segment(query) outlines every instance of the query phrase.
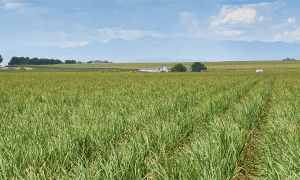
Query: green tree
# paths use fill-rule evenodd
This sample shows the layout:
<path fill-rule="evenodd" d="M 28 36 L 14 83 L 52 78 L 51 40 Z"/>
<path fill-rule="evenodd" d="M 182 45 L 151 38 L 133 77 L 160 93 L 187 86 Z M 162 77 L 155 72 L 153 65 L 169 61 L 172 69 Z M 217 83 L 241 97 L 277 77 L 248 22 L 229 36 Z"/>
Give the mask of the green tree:
<path fill-rule="evenodd" d="M 296 59 L 292 58 L 293 59 L 287 58 L 286 58 L 281 61 L 296 61 Z"/>
<path fill-rule="evenodd" d="M 20 65 L 22 61 L 21 60 L 19 57 L 12 57 L 9 63 L 7 64 L 10 65 Z"/>
<path fill-rule="evenodd" d="M 65 60 L 65 64 L 76 64 L 76 61 L 74 60 Z"/>
<path fill-rule="evenodd" d="M 178 64 L 171 68 L 171 72 L 186 72 L 187 68 L 186 70 L 186 67 L 179 63 Z"/>
<path fill-rule="evenodd" d="M 0 56 L 0 63 L 2 63 L 3 59 L 1 55 Z"/>
<path fill-rule="evenodd" d="M 29 59 L 29 57 L 25 58 L 26 57 L 19 57 L 20 63 L 20 65 L 24 65 L 28 63 Z"/>
<path fill-rule="evenodd" d="M 192 64 L 191 69 L 192 67 L 192 72 L 201 72 L 201 70 L 207 70 L 207 66 L 206 68 L 205 65 L 199 62 L 194 62 L 196 63 Z"/>

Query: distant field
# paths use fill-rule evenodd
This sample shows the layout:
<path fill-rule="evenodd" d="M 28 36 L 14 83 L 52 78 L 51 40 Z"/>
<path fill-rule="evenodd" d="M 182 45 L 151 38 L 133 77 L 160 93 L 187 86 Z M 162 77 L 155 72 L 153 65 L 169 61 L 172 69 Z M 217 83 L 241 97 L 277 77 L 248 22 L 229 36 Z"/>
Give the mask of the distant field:
<path fill-rule="evenodd" d="M 300 61 L 289 61 L 291 62 L 283 61 L 240 61 L 238 62 L 203 62 L 207 67 L 209 72 L 222 72 L 245 71 L 252 71 L 256 69 L 262 69 L 266 71 L 300 71 Z M 29 66 L 38 69 L 71 69 L 69 70 L 76 69 L 88 69 L 91 71 L 97 71 L 103 69 L 134 69 L 157 69 L 161 66 L 164 65 L 171 69 L 176 63 L 102 63 L 100 64 L 70 64 L 48 65 L 43 65 Z M 189 68 L 194 62 L 183 62 L 182 64 Z"/>
<path fill-rule="evenodd" d="M 0 80 L 0 179 L 132 179 L 222 179 L 226 180 L 251 178 L 258 179 L 300 179 L 300 173 L 300 140 L 299 118 L 300 114 L 300 72 L 276 72 L 257 73 L 253 72 L 219 73 L 136 73 L 26 72 L 1 72 Z"/>

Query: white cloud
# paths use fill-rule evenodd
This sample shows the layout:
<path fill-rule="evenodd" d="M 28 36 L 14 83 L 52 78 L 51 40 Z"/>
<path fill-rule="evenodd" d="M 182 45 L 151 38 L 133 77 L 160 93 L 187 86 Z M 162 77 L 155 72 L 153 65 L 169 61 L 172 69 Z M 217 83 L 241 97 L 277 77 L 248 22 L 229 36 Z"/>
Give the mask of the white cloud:
<path fill-rule="evenodd" d="M 198 27 L 196 26 L 200 23 L 199 22 L 198 20 L 194 18 L 194 14 L 193 13 L 185 12 L 181 12 L 179 13 L 181 17 L 181 23 L 187 25 L 194 27 Z"/>
<path fill-rule="evenodd" d="M 265 20 L 265 17 L 264 16 L 260 16 L 258 19 L 259 23 L 260 22 Z"/>
<path fill-rule="evenodd" d="M 287 32 L 287 31 L 282 34 L 280 33 L 276 34 L 274 38 L 275 41 L 279 41 L 278 40 L 290 43 L 297 41 L 300 41 L 300 27 L 295 30 L 291 32 Z"/>
<path fill-rule="evenodd" d="M 231 24 L 242 22 L 247 23 L 253 22 L 257 14 L 255 10 L 248 7 L 244 8 L 238 8 L 238 10 L 236 10 L 226 15 L 224 19 L 223 17 L 221 20 L 212 21 L 211 24 L 212 27 L 216 26 L 220 24 L 230 23 Z"/>
<path fill-rule="evenodd" d="M 23 7 L 23 4 L 19 3 L 4 3 L 4 8 L 8 10 L 14 9 L 18 9 Z"/>
<path fill-rule="evenodd" d="M 283 38 L 284 37 L 280 34 L 282 33 L 277 33 L 279 34 L 276 34 L 274 38 L 275 40 L 279 40 Z"/>
<path fill-rule="evenodd" d="M 167 37 L 163 34 L 158 32 L 152 31 L 131 30 L 114 30 L 109 28 L 105 28 L 103 29 L 99 29 L 99 37 L 101 42 L 105 43 L 113 39 L 123 39 L 128 41 L 133 40 L 135 40 L 141 37 L 147 36 L 151 36 L 157 38 Z"/>
<path fill-rule="evenodd" d="M 194 37 L 200 37 L 202 32 L 201 33 L 201 29 L 199 25 L 200 25 L 200 22 L 195 18 L 193 13 L 185 12 L 181 12 L 179 13 L 181 20 L 181 24 L 185 26 L 188 31 L 189 35 L 189 36 Z"/>
<path fill-rule="evenodd" d="M 242 31 L 222 31 L 222 34 L 226 36 L 233 35 L 241 35 L 242 33 Z"/>
<path fill-rule="evenodd" d="M 82 46 L 86 46 L 84 45 L 91 43 L 87 41 L 81 41 L 79 45 Z"/>
<path fill-rule="evenodd" d="M 297 20 L 295 17 L 292 17 L 288 19 L 288 23 L 291 24 L 295 23 Z"/>
<path fill-rule="evenodd" d="M 223 29 L 221 30 L 213 29 L 202 27 L 200 26 L 200 22 L 195 18 L 193 13 L 185 12 L 184 12 L 179 13 L 179 14 L 181 18 L 181 24 L 185 26 L 187 30 L 187 33 L 183 34 L 183 36 L 188 36 L 194 38 L 201 38 L 217 40 L 229 40 L 238 39 L 235 37 L 242 35 L 244 31 L 238 30 Z M 221 9 L 221 14 L 226 14 L 226 8 Z"/>
<path fill-rule="evenodd" d="M 297 18 L 293 16 L 293 17 L 288 18 L 285 22 L 280 24 L 274 27 L 277 29 L 286 28 L 284 27 L 289 26 L 293 24 L 297 21 Z M 296 27 L 296 25 L 293 26 Z"/>
<path fill-rule="evenodd" d="M 23 3 L 16 3 L 12 2 L 9 0 L 4 0 L 0 1 L 4 4 L 4 9 L 9 10 L 15 10 L 19 13 L 28 13 L 43 14 L 47 12 L 48 10 L 46 8 L 42 7 L 33 7 L 29 4 Z"/>
<path fill-rule="evenodd" d="M 222 27 L 226 27 L 234 25 L 237 26 L 244 26 L 249 27 L 249 23 L 252 26 L 257 23 L 261 26 L 263 22 L 269 22 L 273 20 L 280 14 L 282 13 L 281 8 L 284 4 L 284 2 L 278 1 L 271 3 L 246 4 L 240 6 L 230 5 L 224 5 L 220 10 L 220 12 L 218 16 L 213 16 L 212 15 L 210 24 L 212 28 Z M 290 21 L 294 21 L 294 19 L 290 19 Z"/>

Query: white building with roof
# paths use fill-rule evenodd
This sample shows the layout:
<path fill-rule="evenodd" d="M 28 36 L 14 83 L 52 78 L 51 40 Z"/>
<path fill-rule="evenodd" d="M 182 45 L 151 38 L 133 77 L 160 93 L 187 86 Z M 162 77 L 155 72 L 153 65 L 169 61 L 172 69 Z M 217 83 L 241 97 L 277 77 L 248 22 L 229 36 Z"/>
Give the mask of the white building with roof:
<path fill-rule="evenodd" d="M 163 71 L 164 72 L 168 72 L 169 71 L 167 67 L 163 65 L 163 66 L 160 67 L 159 71 L 162 72 Z"/>
<path fill-rule="evenodd" d="M 187 68 L 186 72 L 192 72 L 192 68 Z"/>
<path fill-rule="evenodd" d="M 136 72 L 169 72 L 168 68 L 167 67 L 163 65 L 164 66 L 162 66 L 158 69 L 140 69 Z"/>

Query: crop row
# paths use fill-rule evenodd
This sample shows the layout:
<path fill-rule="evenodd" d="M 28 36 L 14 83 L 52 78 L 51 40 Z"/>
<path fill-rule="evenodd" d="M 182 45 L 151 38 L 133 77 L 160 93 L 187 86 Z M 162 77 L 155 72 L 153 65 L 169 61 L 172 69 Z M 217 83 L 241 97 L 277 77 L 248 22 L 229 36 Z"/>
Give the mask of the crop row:
<path fill-rule="evenodd" d="M 273 82 L 273 78 L 271 78 L 258 84 L 258 86 L 253 89 L 244 97 L 225 113 L 221 116 L 216 116 L 208 125 L 201 129 L 201 133 L 197 136 L 179 152 L 168 158 L 166 158 L 163 166 L 157 166 L 156 173 L 160 179 L 231 179 L 234 177 L 239 175 L 238 173 L 245 166 L 244 157 L 246 152 L 245 150 L 250 139 L 250 136 L 257 124 L 262 111 L 263 111 L 266 106 L 266 102 L 269 96 Z"/>
<path fill-rule="evenodd" d="M 272 104 L 270 112 L 266 119 L 266 123 L 261 133 L 260 143 L 257 144 L 258 154 L 257 159 L 258 161 L 256 169 L 258 169 L 257 176 L 261 176 L 265 179 L 300 179 L 300 146 L 299 148 L 300 140 L 300 100 L 300 96 L 299 75 L 296 73 L 290 73 L 288 74 L 281 74 L 276 84 L 273 95 L 271 104 Z"/>
<path fill-rule="evenodd" d="M 189 141 L 193 134 L 198 133 L 200 125 L 208 122 L 212 119 L 212 115 L 217 115 L 226 110 L 229 105 L 263 78 L 256 75 L 233 75 L 215 74 L 215 76 L 186 74 L 182 75 L 177 74 L 169 75 L 164 74 L 158 75 L 147 74 L 137 75 L 116 74 L 112 75 L 92 73 L 88 74 L 78 73 L 27 73 L 10 73 L 8 77 L 2 72 L 1 77 L 0 142 L 0 155 L 1 174 L 6 177 L 33 178 L 50 177 L 57 178 L 78 176 L 101 177 L 105 179 L 124 177 L 146 177 L 152 170 L 150 163 L 156 158 L 162 158 L 172 154 Z M 239 90 L 238 94 L 230 95 L 232 90 Z"/>
<path fill-rule="evenodd" d="M 154 172 L 153 161 L 160 162 L 167 157 L 178 151 L 178 148 L 189 142 L 190 138 L 195 133 L 199 133 L 200 126 L 212 120 L 214 116 L 217 116 L 228 108 L 230 104 L 239 98 L 256 84 L 258 80 L 255 81 L 244 82 L 239 86 L 212 97 L 205 102 L 196 107 L 187 107 L 185 112 L 178 112 L 178 113 L 168 118 L 164 119 L 159 118 L 155 119 L 139 119 L 137 123 L 141 123 L 144 127 L 140 129 L 133 128 L 132 133 L 121 142 L 119 148 L 113 148 L 113 151 L 109 158 L 109 161 L 102 159 L 93 164 L 95 170 L 95 174 L 90 171 L 86 174 L 94 174 L 93 178 L 108 179 L 120 179 L 127 178 L 132 179 L 156 176 L 152 174 Z"/>

